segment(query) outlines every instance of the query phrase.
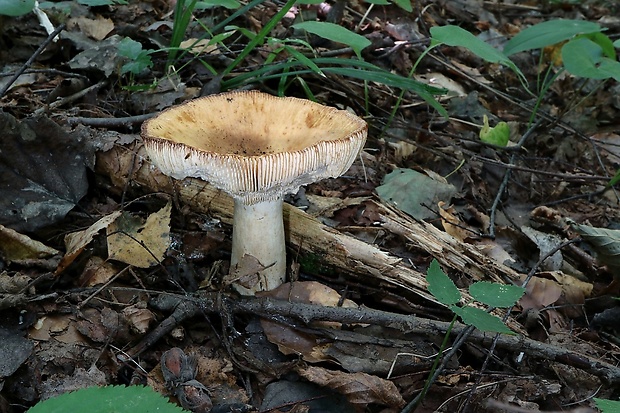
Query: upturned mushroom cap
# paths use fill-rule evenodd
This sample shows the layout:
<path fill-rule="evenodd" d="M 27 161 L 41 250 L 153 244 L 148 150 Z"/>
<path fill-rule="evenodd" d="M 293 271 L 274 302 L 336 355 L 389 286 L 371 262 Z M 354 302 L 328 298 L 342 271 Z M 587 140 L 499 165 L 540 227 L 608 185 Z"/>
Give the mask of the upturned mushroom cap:
<path fill-rule="evenodd" d="M 297 191 L 300 186 L 325 178 L 339 176 L 348 170 L 365 143 L 368 126 L 363 120 L 348 112 L 301 99 L 276 97 L 256 91 L 237 91 L 199 98 L 169 109 L 142 124 L 142 137 L 149 156 L 162 172 L 175 178 L 196 177 L 203 179 L 246 204 L 278 199 L 285 194 Z"/>

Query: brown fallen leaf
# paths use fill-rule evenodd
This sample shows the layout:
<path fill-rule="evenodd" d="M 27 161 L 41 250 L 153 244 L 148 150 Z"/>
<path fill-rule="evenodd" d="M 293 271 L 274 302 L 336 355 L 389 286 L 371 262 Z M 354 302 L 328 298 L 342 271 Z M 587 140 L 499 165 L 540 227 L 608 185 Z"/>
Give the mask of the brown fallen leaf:
<path fill-rule="evenodd" d="M 334 371 L 319 367 L 310 366 L 305 368 L 299 369 L 298 373 L 307 380 L 323 387 L 327 387 L 345 396 L 349 402 L 361 410 L 365 410 L 368 404 L 373 403 L 398 408 L 404 406 L 405 402 L 394 383 L 388 380 L 364 373 L 347 373 L 339 371 Z"/>
<path fill-rule="evenodd" d="M 258 273 L 266 268 L 256 257 L 248 254 L 244 254 L 236 265 L 231 268 L 229 274 L 223 277 L 223 285 L 229 285 L 234 283 L 246 288 L 250 289 L 260 282 L 260 278 Z"/>
<path fill-rule="evenodd" d="M 0 255 L 6 262 L 18 262 L 30 259 L 42 259 L 54 256 L 60 252 L 44 244 L 14 230 L 0 225 Z"/>
<path fill-rule="evenodd" d="M 536 276 L 531 278 L 526 287 L 526 291 L 519 301 L 520 304 L 523 310 L 534 309 L 539 310 L 556 302 L 561 296 L 562 292 L 562 288 L 556 280 Z M 521 280 L 522 282 L 525 278 L 524 276 Z"/>
<path fill-rule="evenodd" d="M 67 234 L 64 239 L 66 249 L 66 253 L 61 260 L 56 270 L 55 275 L 58 275 L 72 263 L 92 240 L 99 231 L 106 228 L 120 216 L 122 212 L 120 211 L 116 211 L 103 217 L 84 230 Z"/>
<path fill-rule="evenodd" d="M 442 225 L 447 233 L 462 242 L 473 234 L 473 232 L 466 229 L 467 225 L 460 220 L 457 216 L 454 207 L 450 206 L 446 207 L 446 203 L 443 201 L 438 202 L 438 208 L 441 219 Z"/>
<path fill-rule="evenodd" d="M 137 333 L 141 334 L 145 334 L 147 332 L 150 325 L 155 319 L 155 315 L 148 309 L 146 307 L 146 302 L 140 302 L 130 306 L 123 309 L 121 312 L 128 322 L 130 327 Z"/>
<path fill-rule="evenodd" d="M 277 345 L 282 353 L 288 355 L 292 354 L 299 355 L 306 361 L 315 363 L 332 359 L 326 354 L 332 343 L 324 341 L 322 337 L 306 332 L 299 331 L 293 327 L 261 318 L 261 325 L 268 340 Z M 318 282 L 310 281 L 306 282 L 298 282 L 286 283 L 270 291 L 256 293 L 257 297 L 267 297 L 299 303 L 316 304 L 327 306 L 358 307 L 356 303 L 347 299 L 341 301 L 341 295 L 336 291 Z M 331 328 L 339 329 L 342 324 L 326 321 L 312 324 L 314 327 Z"/>
<path fill-rule="evenodd" d="M 170 202 L 158 211 L 148 216 L 145 222 L 125 211 L 112 223 L 106 228 L 109 258 L 142 268 L 147 268 L 157 264 L 163 260 L 165 252 L 170 244 L 170 226 L 171 204 Z"/>

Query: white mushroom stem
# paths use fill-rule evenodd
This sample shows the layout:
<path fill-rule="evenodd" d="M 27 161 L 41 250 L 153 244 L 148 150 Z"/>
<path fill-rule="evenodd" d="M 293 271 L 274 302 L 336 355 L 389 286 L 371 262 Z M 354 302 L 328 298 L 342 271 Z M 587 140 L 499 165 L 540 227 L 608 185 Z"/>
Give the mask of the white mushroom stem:
<path fill-rule="evenodd" d="M 242 201 L 235 199 L 232 244 L 231 266 L 237 265 L 245 255 L 253 256 L 266 268 L 258 273 L 259 281 L 249 289 L 237 284 L 233 286 L 241 295 L 253 295 L 258 291 L 268 291 L 281 285 L 285 281 L 286 265 L 285 238 L 282 212 L 283 208 L 283 199 L 273 201 L 265 201 L 250 205 L 246 205 Z"/>

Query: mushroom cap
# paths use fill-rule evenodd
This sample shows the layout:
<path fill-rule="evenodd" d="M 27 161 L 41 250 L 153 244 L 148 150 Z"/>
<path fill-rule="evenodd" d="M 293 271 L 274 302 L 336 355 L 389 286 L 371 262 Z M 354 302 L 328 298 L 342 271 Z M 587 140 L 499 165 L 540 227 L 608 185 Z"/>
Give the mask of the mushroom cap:
<path fill-rule="evenodd" d="M 347 171 L 363 147 L 367 134 L 367 123 L 360 118 L 348 112 L 302 99 L 286 97 L 277 97 L 256 91 L 236 91 L 198 98 L 168 109 L 143 123 L 141 133 L 147 153 L 153 162 L 163 173 L 178 179 L 189 177 L 201 178 L 246 204 L 278 199 L 284 195 L 298 190 L 300 186 L 329 177 L 337 177 Z"/>

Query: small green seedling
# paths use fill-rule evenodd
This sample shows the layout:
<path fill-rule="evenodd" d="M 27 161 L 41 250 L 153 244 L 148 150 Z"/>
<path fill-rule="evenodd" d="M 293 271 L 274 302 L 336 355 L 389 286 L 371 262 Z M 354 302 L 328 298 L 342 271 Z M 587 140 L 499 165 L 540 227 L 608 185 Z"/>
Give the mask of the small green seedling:
<path fill-rule="evenodd" d="M 444 351 L 447 348 L 451 331 L 459 316 L 465 324 L 475 327 L 482 331 L 509 334 L 514 334 L 504 323 L 501 319 L 479 308 L 471 306 L 471 302 L 459 307 L 463 296 L 456 286 L 440 267 L 438 262 L 434 258 L 427 271 L 428 289 L 437 300 L 451 309 L 455 315 L 452 320 L 443 340 L 423 389 L 401 412 L 408 413 L 414 410 L 424 398 L 437 375 L 437 370 Z M 469 291 L 472 297 L 480 303 L 493 307 L 506 308 L 512 306 L 525 292 L 525 288 L 514 286 L 488 282 L 477 282 L 470 286 Z"/>
<path fill-rule="evenodd" d="M 443 304 L 449 307 L 464 323 L 475 327 L 482 331 L 509 334 L 514 334 L 504 323 L 500 318 L 468 303 L 462 306 L 457 305 L 463 300 L 461 293 L 449 277 L 443 271 L 436 260 L 433 260 L 427 272 L 428 289 L 435 298 Z M 494 308 L 508 308 L 515 304 L 524 293 L 525 289 L 521 287 L 483 281 L 472 284 L 469 289 L 471 296 L 478 302 Z"/>
<path fill-rule="evenodd" d="M 132 75 L 138 75 L 147 69 L 151 68 L 153 65 L 150 55 L 155 50 L 143 50 L 141 43 L 129 38 L 124 38 L 118 45 L 117 50 L 118 56 L 124 57 L 129 61 L 121 67 L 121 74 L 129 73 Z"/>
<path fill-rule="evenodd" d="M 488 117 L 487 115 L 483 115 L 483 126 L 481 129 L 479 134 L 480 138 L 483 142 L 502 147 L 505 147 L 508 143 L 510 135 L 510 129 L 509 125 L 505 122 L 499 122 L 495 127 L 490 127 Z"/>

